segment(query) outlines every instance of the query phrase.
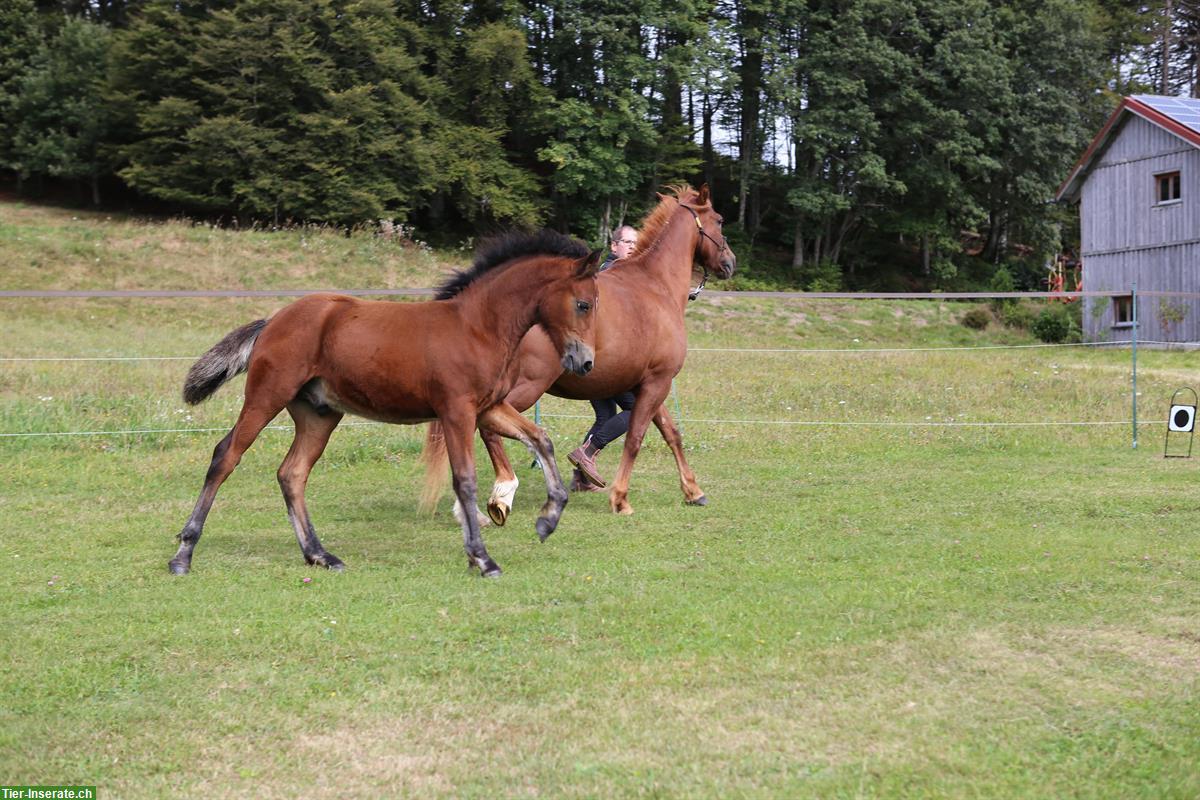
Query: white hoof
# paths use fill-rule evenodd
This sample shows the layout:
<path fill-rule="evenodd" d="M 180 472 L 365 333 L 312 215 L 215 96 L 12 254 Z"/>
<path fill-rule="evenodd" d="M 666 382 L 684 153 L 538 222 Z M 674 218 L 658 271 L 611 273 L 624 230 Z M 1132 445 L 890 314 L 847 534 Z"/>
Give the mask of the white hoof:
<path fill-rule="evenodd" d="M 510 510 L 513 506 L 516 492 L 519 485 L 519 480 L 515 478 L 510 481 L 497 481 L 494 485 L 489 501 L 489 505 L 501 505 Z"/>
<path fill-rule="evenodd" d="M 460 501 L 456 499 L 453 508 L 453 513 L 454 517 L 461 527 L 465 522 L 462 507 Z M 485 515 L 477 509 L 474 509 L 478 526 L 483 527 L 490 525 L 491 521 L 489 517 Z"/>

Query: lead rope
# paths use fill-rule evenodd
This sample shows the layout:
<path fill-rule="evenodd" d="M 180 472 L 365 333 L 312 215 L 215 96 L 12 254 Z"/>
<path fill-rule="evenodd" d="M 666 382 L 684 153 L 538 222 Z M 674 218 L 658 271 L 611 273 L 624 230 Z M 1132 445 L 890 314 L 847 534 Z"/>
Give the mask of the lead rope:
<path fill-rule="evenodd" d="M 696 300 L 699 296 L 704 288 L 709 273 L 706 267 L 702 265 L 703 276 L 698 286 L 689 290 L 688 297 L 689 302 Z"/>

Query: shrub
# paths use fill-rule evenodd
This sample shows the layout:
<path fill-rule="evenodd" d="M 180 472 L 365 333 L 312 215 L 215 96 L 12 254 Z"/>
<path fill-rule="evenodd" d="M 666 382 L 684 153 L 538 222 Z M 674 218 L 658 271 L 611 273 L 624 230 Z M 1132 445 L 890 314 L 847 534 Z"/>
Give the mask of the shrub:
<path fill-rule="evenodd" d="M 1005 266 L 1000 265 L 994 274 L 989 286 L 990 290 L 1000 292 L 1015 292 L 1015 284 L 1012 274 Z M 1018 298 L 993 298 L 989 304 L 996 315 L 1003 315 L 1006 310 L 1016 306 L 1018 302 Z"/>
<path fill-rule="evenodd" d="M 1033 323 L 1032 331 L 1041 341 L 1049 343 L 1060 343 L 1066 341 L 1071 332 L 1071 323 L 1066 313 L 1058 308 L 1045 308 Z"/>
<path fill-rule="evenodd" d="M 1004 307 L 1001 318 L 1006 327 L 1018 329 L 1028 329 L 1032 327 L 1036 319 L 1034 313 L 1028 306 L 1019 304 Z"/>
<path fill-rule="evenodd" d="M 837 263 L 826 260 L 822 260 L 806 271 L 804 286 L 806 291 L 815 292 L 836 292 L 842 289 L 842 269 Z"/>
<path fill-rule="evenodd" d="M 986 308 L 982 306 L 976 306 L 965 313 L 961 320 L 962 325 L 975 330 L 982 330 L 986 328 L 992 320 L 992 316 Z"/>

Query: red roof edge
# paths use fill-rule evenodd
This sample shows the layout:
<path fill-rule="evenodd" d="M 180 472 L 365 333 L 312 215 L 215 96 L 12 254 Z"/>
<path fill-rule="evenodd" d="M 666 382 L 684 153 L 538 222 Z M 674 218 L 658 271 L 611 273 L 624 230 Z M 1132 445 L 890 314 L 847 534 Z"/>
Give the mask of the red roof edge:
<path fill-rule="evenodd" d="M 1074 199 L 1077 194 L 1081 180 L 1094 159 L 1107 143 L 1122 116 L 1127 112 L 1132 113 L 1162 128 L 1195 146 L 1200 148 L 1200 134 L 1159 111 L 1131 97 L 1124 97 L 1070 171 L 1067 178 L 1060 186 L 1056 194 L 1055 200 Z"/>
<path fill-rule="evenodd" d="M 1067 178 L 1059 187 L 1055 199 L 1061 201 L 1067 198 L 1069 193 L 1073 200 L 1076 192 L 1067 190 L 1073 190 L 1077 180 L 1084 172 L 1107 139 L 1117 122 L 1129 106 L 1130 100 L 1126 96 L 1111 114 L 1082 155 L 1076 162 L 1069 173 Z"/>

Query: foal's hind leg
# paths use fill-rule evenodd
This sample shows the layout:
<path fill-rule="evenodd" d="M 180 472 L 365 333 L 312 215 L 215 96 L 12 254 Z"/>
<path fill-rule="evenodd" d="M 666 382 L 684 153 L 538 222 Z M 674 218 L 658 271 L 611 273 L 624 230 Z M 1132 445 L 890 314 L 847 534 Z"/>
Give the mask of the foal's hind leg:
<path fill-rule="evenodd" d="M 542 464 L 547 488 L 547 501 L 541 510 L 535 526 L 541 541 L 545 541 L 556 528 L 569 496 L 557 468 L 551 441 L 542 429 L 517 412 L 514 408 L 506 403 L 501 403 L 481 415 L 478 421 L 479 425 L 501 435 L 521 441 L 538 457 Z"/>
<path fill-rule="evenodd" d="M 202 533 L 203 527 L 218 490 L 221 485 L 238 464 L 243 454 L 283 406 L 274 408 L 248 402 L 243 407 L 236 424 L 214 449 L 213 457 L 199 498 L 190 517 L 178 537 L 180 546 L 175 556 L 169 563 L 169 569 L 173 574 L 182 575 L 189 572 L 193 551 Z"/>
<path fill-rule="evenodd" d="M 677 426 L 664 405 L 661 405 L 652 419 L 674 456 L 679 473 L 680 485 L 687 504 L 703 506 L 708 502 L 704 493 L 699 487 L 694 473 L 687 462 L 683 452 L 682 443 L 682 437 Z"/>
<path fill-rule="evenodd" d="M 296 399 L 286 407 L 296 424 L 295 438 L 289 451 L 278 471 L 278 479 L 287 506 L 288 514 L 304 557 L 308 564 L 321 566 L 338 571 L 344 569 L 344 563 L 334 555 L 326 551 L 319 541 L 307 509 L 304 494 L 308 477 L 314 464 L 322 454 L 331 434 L 344 415 L 332 411 L 323 416 L 308 402 Z"/>

